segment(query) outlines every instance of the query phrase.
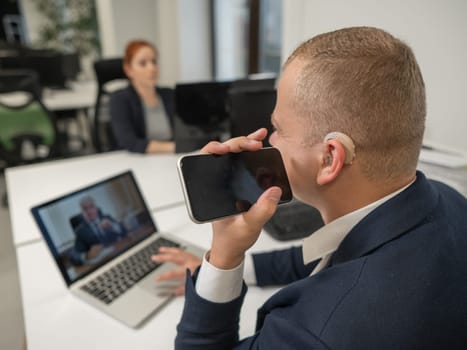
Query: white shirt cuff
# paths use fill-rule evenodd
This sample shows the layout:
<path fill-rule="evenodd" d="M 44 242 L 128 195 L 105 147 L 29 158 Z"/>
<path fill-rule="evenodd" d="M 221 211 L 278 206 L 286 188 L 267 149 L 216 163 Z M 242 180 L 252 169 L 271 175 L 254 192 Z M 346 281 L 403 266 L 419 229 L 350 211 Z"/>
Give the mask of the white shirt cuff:
<path fill-rule="evenodd" d="M 229 302 L 237 298 L 241 295 L 242 288 L 244 261 L 234 269 L 226 270 L 219 269 L 209 263 L 206 258 L 206 253 L 203 259 L 196 283 L 196 291 L 199 296 L 211 302 L 224 303 Z"/>

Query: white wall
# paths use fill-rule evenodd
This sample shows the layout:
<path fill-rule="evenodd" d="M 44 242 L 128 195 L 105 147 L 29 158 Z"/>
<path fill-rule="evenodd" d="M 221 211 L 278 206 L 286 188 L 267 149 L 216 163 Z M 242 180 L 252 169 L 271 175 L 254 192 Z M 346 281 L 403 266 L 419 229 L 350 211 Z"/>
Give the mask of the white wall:
<path fill-rule="evenodd" d="M 139 0 L 135 1 L 125 0 L 96 0 L 96 6 L 103 58 L 122 56 L 127 42 L 132 39 L 139 38 L 152 42 L 159 48 L 161 69 L 159 85 L 172 86 L 178 82 L 212 80 L 211 66 L 212 66 L 210 42 L 211 38 L 209 12 L 209 0 Z M 32 43 L 37 39 L 38 29 L 44 20 L 37 11 L 33 0 L 20 0 L 25 15 L 27 28 Z"/>
<path fill-rule="evenodd" d="M 426 142 L 467 153 L 467 108 L 464 102 L 467 98 L 467 28 L 467 1 L 461 0 L 440 1 L 436 0 L 355 0 L 351 1 L 341 0 L 326 1 L 312 0 L 284 0 L 284 8 L 283 61 L 298 43 L 320 33 L 348 26 L 366 25 L 379 27 L 388 31 L 406 42 L 412 47 L 420 65 L 426 86 L 428 111 L 425 138 Z"/>
<path fill-rule="evenodd" d="M 35 4 L 33 0 L 20 0 L 19 3 L 24 17 L 25 25 L 27 33 L 27 37 L 30 43 L 34 43 L 39 39 L 38 36 L 39 30 L 42 22 L 45 21 L 44 17 L 38 13 L 37 9 L 37 5 Z"/>
<path fill-rule="evenodd" d="M 216 44 L 215 53 L 217 60 L 215 76 L 220 80 L 229 80 L 243 78 L 248 75 L 248 43 L 245 39 L 248 37 L 248 26 L 249 16 L 247 11 L 248 7 L 246 0 L 229 0 L 231 1 L 217 0 L 215 8 L 215 12 L 214 25 L 217 37 Z"/>
<path fill-rule="evenodd" d="M 126 0 L 100 0 L 96 2 L 98 22 L 102 48 L 102 57 L 111 57 L 122 56 L 127 43 L 131 40 L 136 39 L 143 39 L 151 42 L 155 42 L 157 37 L 156 14 L 156 0 L 140 0 L 136 3 Z"/>
<path fill-rule="evenodd" d="M 112 0 L 97 0 L 96 3 L 96 11 L 98 18 L 98 24 L 102 54 L 103 57 L 117 57 L 119 53 L 118 52 L 116 46 L 115 27 L 114 22 L 113 7 Z"/>
<path fill-rule="evenodd" d="M 203 80 L 211 79 L 210 29 L 209 24 L 208 0 L 139 0 L 135 2 L 127 0 L 97 0 L 99 23 L 103 53 L 103 57 L 110 57 L 121 56 L 128 41 L 135 38 L 142 38 L 154 43 L 158 47 L 160 56 L 160 74 L 159 85 L 172 86 L 177 82 Z"/>
<path fill-rule="evenodd" d="M 179 0 L 179 18 L 180 68 L 180 82 L 210 80 L 212 76 L 211 68 L 212 64 L 211 53 L 211 33 L 209 11 L 209 0 Z"/>
<path fill-rule="evenodd" d="M 159 85 L 172 86 L 180 79 L 180 57 L 179 32 L 178 1 L 170 0 L 158 0 L 156 3 L 155 21 L 157 29 L 156 45 L 158 46 L 160 57 L 159 64 L 160 70 Z"/>
<path fill-rule="evenodd" d="M 156 2 L 153 0 L 139 0 L 135 1 L 121 0 L 113 0 L 114 18 L 113 17 L 115 31 L 116 45 L 117 52 L 122 55 L 128 41 L 135 39 L 142 39 L 154 42 L 157 36 L 156 17 Z"/>

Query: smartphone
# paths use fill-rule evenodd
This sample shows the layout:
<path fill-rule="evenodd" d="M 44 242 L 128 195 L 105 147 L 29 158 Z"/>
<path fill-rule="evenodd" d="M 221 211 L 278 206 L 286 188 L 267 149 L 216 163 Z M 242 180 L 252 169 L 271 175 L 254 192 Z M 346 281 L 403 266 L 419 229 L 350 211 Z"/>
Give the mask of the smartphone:
<path fill-rule="evenodd" d="M 221 155 L 205 154 L 195 154 L 182 156 L 178 162 L 178 170 L 189 215 L 194 222 L 201 223 L 212 221 L 220 218 L 238 214 L 248 210 L 265 190 L 272 186 L 279 186 L 282 190 L 282 195 L 279 204 L 288 202 L 293 198 L 292 193 L 280 152 L 275 148 L 264 148 L 257 151 L 247 151 L 239 153 L 230 153 Z"/>

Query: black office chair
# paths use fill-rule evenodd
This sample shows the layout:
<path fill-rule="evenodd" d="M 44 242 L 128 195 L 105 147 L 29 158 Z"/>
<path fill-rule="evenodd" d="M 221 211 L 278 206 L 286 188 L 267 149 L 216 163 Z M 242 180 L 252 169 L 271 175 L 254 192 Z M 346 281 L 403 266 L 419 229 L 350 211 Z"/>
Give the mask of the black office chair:
<path fill-rule="evenodd" d="M 270 118 L 274 108 L 276 100 L 276 90 L 272 87 L 268 88 L 247 86 L 237 86 L 228 91 L 227 109 L 230 117 L 230 132 L 232 137 L 247 135 L 256 130 L 263 127 L 267 128 L 269 135 L 272 131 L 272 126 Z M 266 138 L 263 145 L 269 146 L 269 142 Z"/>
<path fill-rule="evenodd" d="M 211 140 L 222 140 L 229 132 L 229 122 L 228 113 L 226 109 L 226 103 L 227 93 L 230 87 L 230 82 L 224 82 L 211 81 L 207 82 L 201 82 L 177 84 L 175 88 L 175 105 L 176 117 L 174 126 L 176 149 L 176 153 L 189 152 L 198 149 Z"/>
<path fill-rule="evenodd" d="M 62 134 L 67 138 L 67 142 L 72 145 L 76 145 L 73 147 L 84 152 L 86 147 L 86 140 L 82 135 L 88 133 L 88 129 L 83 127 L 79 119 L 81 112 L 85 114 L 86 125 L 88 122 L 88 109 L 86 108 L 79 109 L 75 108 L 64 108 L 66 109 L 54 110 L 57 119 L 59 130 L 63 130 Z M 61 53 L 57 56 L 58 60 L 56 64 L 60 66 L 60 72 L 61 80 L 63 80 L 65 89 L 69 88 L 71 82 L 77 80 L 78 75 L 81 71 L 80 55 L 76 52 L 71 52 L 69 53 Z M 69 132 L 73 124 L 79 131 L 79 133 L 72 134 Z M 49 71 L 53 67 L 54 63 L 52 61 L 49 65 Z M 50 77 L 50 73 L 46 71 L 41 72 Z"/>
<path fill-rule="evenodd" d="M 62 53 L 58 51 L 47 49 L 35 49 L 24 47 L 19 47 L 15 50 L 9 50 L 7 55 L 0 56 L 0 66 L 5 69 L 21 69 L 34 70 L 38 75 L 40 87 L 51 89 L 51 93 L 57 89 L 61 90 L 69 88 L 69 83 L 76 78 L 81 69 L 79 56 L 77 52 L 71 53 Z M 70 133 L 70 127 L 75 124 L 79 129 L 81 125 L 79 122 L 80 111 L 75 108 L 66 108 L 61 110 L 54 110 L 54 114 L 60 134 L 68 149 L 74 149 L 74 153 L 84 153 L 86 144 L 85 139 L 82 135 Z"/>
<path fill-rule="evenodd" d="M 84 219 L 82 214 L 80 213 L 81 214 L 77 214 L 71 217 L 70 216 L 69 222 L 71 227 L 74 233 L 76 230 L 81 223 L 82 223 Z"/>
<path fill-rule="evenodd" d="M 59 156 L 60 152 L 58 132 L 55 117 L 44 105 L 41 100 L 41 90 L 37 73 L 31 70 L 0 70 L 0 149 L 1 171 L 8 167 L 42 161 Z M 8 207 L 8 201 L 6 191 L 2 197 L 2 207 Z"/>
<path fill-rule="evenodd" d="M 108 101 L 109 95 L 113 92 L 108 89 L 108 83 L 113 81 L 127 79 L 123 69 L 123 58 L 115 58 L 113 59 L 104 59 L 94 62 L 94 68 L 98 85 L 98 89 L 94 111 L 94 126 L 93 135 L 95 147 L 98 152 L 112 151 L 118 147 L 110 124 L 110 115 L 108 107 Z"/>
<path fill-rule="evenodd" d="M 41 90 L 37 73 L 31 70 L 5 70 L 0 72 L 0 156 L 7 166 L 12 166 L 36 162 L 56 157 L 64 153 L 59 144 L 59 136 L 56 124 L 55 115 L 45 107 L 41 100 Z"/>
<path fill-rule="evenodd" d="M 274 89 L 276 82 L 276 74 L 260 73 L 257 74 L 252 74 L 245 78 L 236 80 L 231 83 L 231 89 Z"/>

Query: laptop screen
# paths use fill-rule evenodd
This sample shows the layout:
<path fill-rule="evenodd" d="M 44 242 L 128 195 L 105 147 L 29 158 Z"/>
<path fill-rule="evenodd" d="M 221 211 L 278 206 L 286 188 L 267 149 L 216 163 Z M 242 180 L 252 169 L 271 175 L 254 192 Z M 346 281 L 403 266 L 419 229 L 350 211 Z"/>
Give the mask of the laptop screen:
<path fill-rule="evenodd" d="M 103 180 L 37 206 L 31 209 L 33 215 L 65 280 L 68 285 L 83 277 L 157 231 L 149 211 L 131 171 L 127 171 L 113 177 Z"/>

